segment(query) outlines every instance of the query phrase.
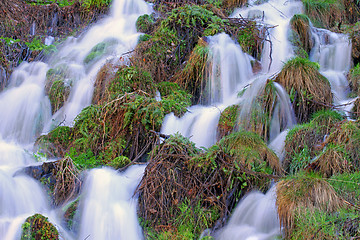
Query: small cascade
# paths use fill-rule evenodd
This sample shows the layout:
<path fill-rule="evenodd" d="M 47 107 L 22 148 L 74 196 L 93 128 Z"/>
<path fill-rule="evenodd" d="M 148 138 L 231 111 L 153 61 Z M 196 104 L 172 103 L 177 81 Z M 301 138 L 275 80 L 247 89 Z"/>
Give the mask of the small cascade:
<path fill-rule="evenodd" d="M 209 69 L 209 79 L 206 88 L 206 97 L 205 104 L 212 105 L 219 103 L 224 103 L 226 102 L 246 84 L 252 76 L 252 71 L 250 62 L 248 57 L 241 49 L 238 45 L 234 44 L 233 40 L 226 34 L 222 33 L 211 38 L 209 47 L 210 49 L 210 57 L 209 62 L 211 62 L 211 69 Z"/>
<path fill-rule="evenodd" d="M 88 175 L 84 186 L 85 191 L 82 195 L 82 200 L 80 204 L 81 213 L 80 230 L 80 235 L 77 239 L 103 239 L 136 240 L 143 239 L 142 235 L 142 231 L 138 223 L 136 208 L 137 203 L 133 196 L 135 190 L 145 170 L 145 166 L 132 166 L 123 173 L 118 173 L 111 169 L 104 168 L 91 170 Z"/>
<path fill-rule="evenodd" d="M 241 200 L 238 204 L 227 225 L 222 229 L 219 232 L 215 238 L 218 240 L 261 240 L 274 239 L 279 236 L 281 236 L 281 230 L 275 203 L 276 199 L 275 186 L 274 186 L 265 194 L 258 191 L 252 191 Z"/>
<path fill-rule="evenodd" d="M 329 80 L 333 94 L 333 101 L 335 105 L 343 105 L 345 106 L 338 109 L 340 110 L 347 111 L 346 105 L 353 100 L 348 98 L 350 90 L 346 75 L 350 69 L 351 65 L 351 42 L 348 36 L 344 34 L 335 33 L 324 29 L 320 29 L 312 27 L 312 33 L 315 43 L 310 55 L 310 60 L 320 64 L 320 73 Z"/>
<path fill-rule="evenodd" d="M 49 121 L 51 115 L 49 102 L 44 92 L 43 88 L 48 68 L 46 64 L 38 62 L 32 63 L 23 62 L 12 75 L 10 79 L 10 84 L 8 89 L 0 95 L 0 136 L 4 139 L 11 140 L 22 143 L 30 143 L 35 140 L 35 136 L 40 134 L 44 126 L 45 122 Z"/>
<path fill-rule="evenodd" d="M 288 39 L 289 29 L 289 24 L 290 20 L 294 14 L 301 13 L 302 9 L 302 5 L 301 1 L 275 0 L 264 1 L 264 4 L 254 5 L 256 1 L 249 1 L 249 7 L 238 9 L 230 16 L 235 18 L 240 17 L 254 19 L 259 23 L 262 23 L 267 26 L 275 26 L 269 30 L 269 38 L 270 42 L 266 42 L 263 50 L 261 63 L 263 72 L 272 74 L 280 71 L 284 63 L 294 55 L 292 45 Z"/>
<path fill-rule="evenodd" d="M 237 44 L 227 35 L 223 33 L 210 38 L 210 57 L 209 61 L 212 68 L 208 69 L 210 78 L 208 80 L 206 90 L 205 102 L 212 105 L 201 105 L 190 107 L 188 112 L 182 118 L 178 118 L 172 114 L 167 115 L 164 120 L 161 132 L 165 134 L 172 134 L 179 132 L 184 136 L 189 138 L 199 146 L 209 147 L 216 142 L 216 133 L 218 121 L 221 113 L 226 107 L 237 102 L 237 93 L 247 84 L 251 81 L 253 76 L 251 68 L 250 59 L 247 55 L 242 52 L 241 47 Z"/>
<path fill-rule="evenodd" d="M 278 157 L 281 163 L 283 162 L 285 155 L 285 143 L 286 137 L 289 131 L 289 129 L 285 129 L 287 130 L 282 131 L 278 136 L 269 143 L 268 147 L 273 150 Z"/>
<path fill-rule="evenodd" d="M 23 175 L 21 169 L 30 165 L 37 164 L 32 152 L 34 140 L 43 132 L 51 130 L 53 125 L 57 125 L 64 120 L 65 124 L 72 125 L 75 117 L 82 109 L 91 103 L 94 81 L 99 70 L 104 63 L 125 64 L 118 61 L 121 55 L 131 50 L 136 46 L 139 33 L 136 32 L 135 22 L 139 15 L 151 12 L 151 7 L 142 0 L 112 0 L 111 15 L 90 27 L 88 31 L 80 38 L 68 38 L 59 51 L 44 62 L 23 63 L 13 71 L 7 88 L 0 93 L 0 239 L 11 240 L 19 240 L 21 233 L 21 226 L 27 217 L 39 213 L 49 218 L 60 232 L 60 239 L 76 239 L 63 228 L 58 209 L 51 208 L 48 196 L 39 182 L 30 177 Z M 138 167 L 133 166 L 125 174 L 118 174 L 114 171 L 107 169 L 93 170 L 90 174 L 87 186 L 89 191 L 83 194 L 91 200 L 82 199 L 83 219 L 84 226 L 80 226 L 81 239 L 86 239 L 90 233 L 90 239 L 142 239 L 141 230 L 137 222 L 136 209 L 136 202 L 132 197 L 135 188 L 144 170 L 144 166 Z M 50 69 L 61 72 L 65 83 L 72 88 L 68 101 L 65 106 L 52 116 L 50 102 L 45 93 L 47 74 Z M 51 44 L 54 39 L 48 36 L 45 44 Z M 93 204 L 99 204 L 106 209 L 92 208 Z M 98 201 L 96 196 L 105 197 Z M 92 183 L 91 179 L 97 182 Z"/>
<path fill-rule="evenodd" d="M 289 97 L 284 88 L 279 84 L 275 82 L 272 82 L 274 88 L 275 98 L 273 110 L 270 114 L 271 118 L 269 129 L 269 140 L 271 141 L 277 137 L 280 133 L 286 129 L 292 128 L 296 123 L 296 119 L 291 104 Z M 267 75 L 264 75 L 257 78 L 245 92 L 241 98 L 240 103 L 240 111 L 238 121 L 241 124 L 237 127 L 248 129 L 252 123 L 249 120 L 250 116 L 257 111 L 261 112 L 265 111 L 258 101 L 259 96 L 265 94 L 265 89 L 267 82 Z"/>
<path fill-rule="evenodd" d="M 113 1 L 113 5 L 111 15 L 99 22 L 87 31 L 85 35 L 78 39 L 74 38 L 69 38 L 59 52 L 51 58 L 51 68 L 57 68 L 66 66 L 66 83 L 72 87 L 68 100 L 62 108 L 55 113 L 52 120 L 45 131 L 51 130 L 52 125 L 57 125 L 61 122 L 71 126 L 75 118 L 81 111 L 85 107 L 91 104 L 96 76 L 100 69 L 105 63 L 109 62 L 117 64 L 121 55 L 130 51 L 135 48 L 139 34 L 136 30 L 135 23 L 139 16 L 151 12 L 151 8 L 142 0 L 126 0 L 122 1 Z"/>

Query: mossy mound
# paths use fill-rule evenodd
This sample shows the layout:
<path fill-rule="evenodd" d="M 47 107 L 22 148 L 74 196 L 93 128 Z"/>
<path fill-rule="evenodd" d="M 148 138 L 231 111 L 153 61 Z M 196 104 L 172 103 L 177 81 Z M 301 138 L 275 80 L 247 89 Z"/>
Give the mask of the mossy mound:
<path fill-rule="evenodd" d="M 238 117 L 239 106 L 237 105 L 233 105 L 228 107 L 223 111 L 221 113 L 217 129 L 217 139 L 218 141 L 224 137 L 232 133 L 236 125 L 237 115 Z"/>
<path fill-rule="evenodd" d="M 278 158 L 256 134 L 248 132 L 238 132 L 228 136 L 205 152 L 201 152 L 188 140 L 180 136 L 172 136 L 159 146 L 151 153 L 149 163 L 138 189 L 140 196 L 140 204 L 139 213 L 143 220 L 147 230 L 155 230 L 157 236 L 171 232 L 179 234 L 179 230 L 183 228 L 187 221 L 195 223 L 191 228 L 192 234 L 191 238 L 181 235 L 185 239 L 196 239 L 204 229 L 214 226 L 216 220 L 220 219 L 221 225 L 239 199 L 250 189 L 255 188 L 265 190 L 269 187 L 270 179 L 277 178 L 273 173 L 282 173 Z M 186 205 L 187 215 L 182 214 Z"/>
<path fill-rule="evenodd" d="M 308 17 L 306 15 L 302 14 L 295 14 L 290 21 L 291 27 L 293 31 L 293 35 L 292 37 L 295 42 L 295 46 L 304 50 L 307 54 L 307 56 L 310 52 L 314 44 L 312 37 L 310 26 L 310 21 Z M 297 55 L 301 56 L 301 49 L 296 49 Z"/>
<path fill-rule="evenodd" d="M 143 68 L 150 72 L 157 83 L 165 80 L 169 80 L 171 76 L 173 76 L 175 72 L 186 59 L 198 41 L 198 39 L 204 35 L 213 35 L 219 32 L 224 25 L 224 21 L 213 13 L 202 6 L 185 4 L 185 5 L 173 9 L 173 10 L 166 14 L 164 18 L 159 20 L 159 23 L 155 23 L 158 27 L 151 33 L 151 37 L 149 40 L 140 42 L 135 51 L 132 61 L 134 64 Z"/>
<path fill-rule="evenodd" d="M 55 68 L 49 69 L 46 75 L 46 80 L 45 91 L 49 98 L 51 105 L 52 114 L 53 114 L 62 107 L 69 97 L 71 85 L 71 80 L 68 79 L 67 70 L 68 70 L 67 66 L 63 65 L 61 65 Z"/>
<path fill-rule="evenodd" d="M 355 239 L 360 236 L 360 214 L 358 208 L 360 191 L 359 193 L 360 176 L 359 172 L 351 173 L 352 174 L 346 173 L 334 176 L 326 180 L 336 192 L 337 198 L 341 198 L 341 207 L 334 212 L 332 212 L 318 206 L 315 209 L 311 208 L 309 209 L 303 208 L 295 213 L 292 231 L 290 236 L 286 239 L 314 239 L 318 240 L 327 239 Z M 330 203 L 334 202 L 332 198 L 329 202 Z M 299 181 L 302 178 L 298 178 Z"/>
<path fill-rule="evenodd" d="M 318 210 L 331 213 L 336 211 L 341 208 L 344 204 L 336 193 L 332 186 L 325 180 L 315 175 L 302 173 L 291 178 L 280 181 L 277 185 L 277 198 L 276 203 L 281 224 L 284 228 L 286 239 L 291 239 L 294 231 L 298 228 L 297 223 L 295 220 L 296 216 L 306 214 L 306 212 L 313 212 Z"/>
<path fill-rule="evenodd" d="M 100 105 L 105 103 L 110 97 L 109 91 L 108 89 L 111 82 L 114 81 L 116 73 L 119 69 L 111 63 L 107 63 L 102 66 L 100 70 L 97 74 L 94 86 L 94 91 L 92 99 L 92 103 L 96 105 Z"/>
<path fill-rule="evenodd" d="M 285 156 L 283 165 L 286 171 L 291 174 L 294 174 L 298 171 L 305 168 L 311 161 L 316 155 L 318 155 L 326 144 L 325 141 L 325 136 L 335 131 L 335 127 L 343 118 L 340 114 L 334 111 L 327 110 L 323 111 L 320 111 L 313 115 L 312 120 L 308 123 L 296 126 L 292 129 L 291 129 L 287 135 L 285 143 Z"/>
<path fill-rule="evenodd" d="M 179 98 L 169 96 L 162 101 L 157 101 L 146 93 L 141 91 L 131 93 L 127 93 L 109 102 L 102 105 L 92 105 L 86 108 L 76 117 L 74 127 L 72 128 L 60 126 L 52 131 L 47 135 L 40 137 L 37 142 L 41 149 L 47 149 L 47 153 L 51 156 L 64 157 L 67 153 L 71 157 L 78 166 L 82 168 L 89 168 L 104 165 L 123 167 L 131 161 L 139 161 L 149 151 L 157 140 L 157 133 L 160 129 L 164 116 L 173 109 L 181 108 L 177 111 L 186 112 L 180 106 L 172 107 L 178 103 Z"/>
<path fill-rule="evenodd" d="M 351 69 L 348 75 L 348 79 L 350 84 L 351 90 L 357 94 L 358 95 L 360 95 L 360 64 L 358 64 L 353 68 Z"/>
<path fill-rule="evenodd" d="M 351 164 L 354 169 L 360 169 L 360 151 L 359 153 L 360 145 L 360 124 L 359 120 L 357 121 L 346 121 L 341 124 L 326 138 L 325 143 L 334 145 L 339 147 L 343 151 L 348 162 L 347 164 Z"/>
<path fill-rule="evenodd" d="M 303 58 L 297 57 L 291 59 L 286 63 L 281 71 L 276 78 L 275 81 L 281 84 L 289 94 L 298 122 L 302 123 L 308 121 L 311 115 L 317 111 L 330 108 L 332 104 L 332 94 L 330 84 L 326 78 L 319 73 L 319 65 Z"/>
<path fill-rule="evenodd" d="M 154 26 L 155 20 L 152 15 L 144 14 L 137 19 L 136 24 L 137 31 L 142 32 L 148 34 L 152 32 Z"/>
<path fill-rule="evenodd" d="M 59 238 L 59 234 L 56 228 L 48 220 L 48 218 L 40 214 L 36 214 L 32 216 L 27 218 L 25 222 L 22 226 L 22 231 L 21 240 L 46 239 L 49 240 L 58 240 Z"/>
<path fill-rule="evenodd" d="M 360 64 L 360 32 L 359 30 L 360 28 L 358 24 L 357 27 L 354 28 L 350 34 L 351 39 L 352 43 L 352 57 L 354 61 L 354 64 Z"/>
<path fill-rule="evenodd" d="M 63 210 L 64 212 L 64 220 L 66 223 L 68 229 L 73 230 L 76 228 L 75 223 L 76 223 L 76 219 L 75 219 L 77 211 L 78 211 L 79 199 L 78 197 L 77 199 L 71 202 L 65 206 Z"/>

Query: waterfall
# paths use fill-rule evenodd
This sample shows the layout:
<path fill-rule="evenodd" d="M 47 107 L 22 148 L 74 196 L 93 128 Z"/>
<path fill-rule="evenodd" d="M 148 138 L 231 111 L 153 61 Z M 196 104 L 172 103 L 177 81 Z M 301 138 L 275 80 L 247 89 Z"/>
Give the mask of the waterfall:
<path fill-rule="evenodd" d="M 238 204 L 227 225 L 216 234 L 216 239 L 221 240 L 254 240 L 252 239 L 261 240 L 274 239 L 279 236 L 281 236 L 281 230 L 276 208 L 275 203 L 276 199 L 275 186 L 274 186 L 265 194 L 258 191 L 253 191 L 246 195 Z"/>
<path fill-rule="evenodd" d="M 131 166 L 126 172 L 121 174 L 111 169 L 104 168 L 91 170 L 88 175 L 85 184 L 85 192 L 82 193 L 82 199 L 80 206 L 81 211 L 80 232 L 78 239 L 108 239 L 131 240 L 139 240 L 143 239 L 142 235 L 142 231 L 138 223 L 136 208 L 137 201 L 133 197 L 134 192 L 145 170 L 145 166 Z"/>
<path fill-rule="evenodd" d="M 50 205 L 48 196 L 39 182 L 27 176 L 20 170 L 27 166 L 37 164 L 32 152 L 34 142 L 39 135 L 50 130 L 61 122 L 67 125 L 71 126 L 76 115 L 85 107 L 91 104 L 95 78 L 99 70 L 105 63 L 110 62 L 119 65 L 127 62 L 119 62 L 119 57 L 135 48 L 140 33 L 136 32 L 135 22 L 140 15 L 151 12 L 151 7 L 142 0 L 112 0 L 111 14 L 92 26 L 79 38 L 69 37 L 61 46 L 57 52 L 48 58 L 46 62 L 24 62 L 12 72 L 8 86 L 0 95 L 0 239 L 11 240 L 20 239 L 21 227 L 26 218 L 36 213 L 44 214 L 56 227 L 60 233 L 60 239 L 83 239 L 90 235 L 90 239 L 142 239 L 142 234 L 137 222 L 136 209 L 136 200 L 132 198 L 136 184 L 144 171 L 144 167 L 133 167 L 121 175 L 107 169 L 94 170 L 89 173 L 87 185 L 87 192 L 82 193 L 83 197 L 80 205 L 82 212 L 81 227 L 78 238 L 67 232 L 62 226 L 61 209 L 54 209 Z M 69 98 L 65 105 L 52 116 L 50 102 L 45 92 L 47 73 L 51 69 L 62 69 L 65 84 L 72 87 Z M 98 56 L 91 58 L 91 54 L 98 46 L 102 46 L 102 52 Z M 91 207 L 97 204 L 105 206 L 97 211 Z M 49 44 L 54 40 L 48 37 L 45 44 Z M 100 191 L 102 199 L 96 199 Z"/>
<path fill-rule="evenodd" d="M 333 95 L 333 101 L 334 105 L 344 105 L 337 109 L 348 114 L 352 107 L 349 103 L 353 101 L 353 99 L 349 99 L 348 96 L 350 90 L 346 75 L 350 69 L 351 65 L 351 42 L 348 36 L 344 34 L 334 33 L 324 29 L 320 29 L 312 27 L 312 35 L 315 39 L 315 43 L 310 55 L 310 60 L 320 64 L 320 73 L 328 79 L 330 83 Z"/>
<path fill-rule="evenodd" d="M 233 41 L 228 35 L 222 33 L 210 38 L 209 48 L 210 52 L 209 62 L 211 67 L 207 69 L 209 78 L 207 80 L 205 102 L 208 105 L 198 105 L 190 107 L 187 112 L 183 117 L 179 118 L 175 116 L 171 113 L 165 117 L 161 131 L 163 134 L 172 134 L 179 132 L 184 136 L 190 138 L 198 146 L 209 147 L 216 142 L 216 133 L 218 121 L 221 113 L 226 107 L 237 102 L 237 93 L 247 84 L 251 81 L 253 76 L 249 56 L 243 53 L 240 46 Z"/>

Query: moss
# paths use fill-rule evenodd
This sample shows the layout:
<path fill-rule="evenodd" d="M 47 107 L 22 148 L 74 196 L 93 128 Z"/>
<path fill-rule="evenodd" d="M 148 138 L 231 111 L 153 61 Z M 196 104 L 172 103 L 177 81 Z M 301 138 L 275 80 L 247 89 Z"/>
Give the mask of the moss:
<path fill-rule="evenodd" d="M 360 98 L 357 98 L 354 104 L 354 106 L 352 110 L 352 114 L 351 114 L 353 118 L 358 119 L 359 119 L 360 115 Z"/>
<path fill-rule="evenodd" d="M 152 30 L 154 26 L 155 21 L 152 15 L 144 14 L 137 19 L 136 24 L 137 31 L 145 33 L 151 33 Z"/>
<path fill-rule="evenodd" d="M 328 135 L 336 130 L 335 127 L 343 118 L 340 114 L 334 111 L 326 110 L 322 110 L 312 115 L 312 119 L 309 123 L 298 125 L 291 129 L 287 135 L 285 143 L 285 153 L 284 166 L 285 170 L 292 174 L 294 174 L 300 170 L 304 169 L 312 160 L 316 156 L 320 153 L 325 145 L 325 136 Z"/>
<path fill-rule="evenodd" d="M 319 65 L 306 59 L 297 57 L 291 59 L 286 63 L 281 71 L 276 78 L 275 81 L 281 84 L 285 88 L 289 95 L 297 118 L 300 123 L 307 122 L 313 113 L 323 109 L 330 109 L 332 102 L 332 96 L 330 84 L 326 78 L 319 73 Z"/>
<path fill-rule="evenodd" d="M 158 84 L 158 88 L 161 95 L 161 104 L 165 114 L 172 112 L 177 116 L 180 117 L 185 113 L 187 112 L 187 108 L 191 106 L 191 100 L 192 96 L 183 90 L 181 88 L 178 84 L 169 82 L 162 82 Z"/>
<path fill-rule="evenodd" d="M 108 90 L 110 95 L 110 99 L 114 99 L 121 95 L 139 90 L 141 90 L 153 96 L 155 95 L 155 86 L 151 75 L 147 72 L 135 66 L 134 67 L 130 66 L 131 67 L 123 67 L 118 70 L 115 76 L 115 78 L 110 84 Z"/>
<path fill-rule="evenodd" d="M 71 230 L 75 229 L 75 216 L 77 212 L 79 203 L 79 198 L 76 199 L 76 200 L 69 203 L 65 206 L 63 210 L 64 212 L 64 219 L 67 225 L 67 228 Z"/>
<path fill-rule="evenodd" d="M 70 93 L 70 86 L 67 86 L 63 81 L 59 80 L 58 81 L 54 81 L 51 86 L 49 93 L 49 98 L 51 105 L 53 114 L 62 107 L 68 98 Z"/>
<path fill-rule="evenodd" d="M 47 217 L 42 216 L 44 215 L 38 214 L 36 214 L 32 216 L 27 218 L 25 222 L 22 226 L 22 229 L 21 240 L 43 239 L 51 240 L 55 240 L 59 239 L 59 234 L 57 230 L 54 226 L 54 225 L 49 222 Z"/>
<path fill-rule="evenodd" d="M 245 132 L 238 132 L 224 138 L 220 142 L 204 152 L 196 148 L 194 143 L 179 135 L 171 136 L 151 152 L 148 166 L 138 189 L 140 195 L 139 206 L 139 213 L 142 218 L 147 233 L 157 239 L 168 239 L 172 238 L 179 239 L 196 239 L 205 228 L 213 227 L 217 219 L 225 219 L 241 197 L 250 189 L 254 188 L 266 190 L 274 173 L 282 173 L 277 157 L 256 134 Z"/>
<path fill-rule="evenodd" d="M 358 95 L 360 95 L 360 64 L 357 64 L 355 67 L 350 70 L 348 77 L 351 89 L 353 91 Z"/>
<path fill-rule="evenodd" d="M 105 52 L 106 50 L 107 44 L 105 42 L 101 42 L 92 48 L 89 54 L 85 57 L 84 62 L 86 64 L 90 63 L 91 61 L 99 59 Z"/>
<path fill-rule="evenodd" d="M 217 139 L 219 140 L 225 136 L 229 135 L 234 129 L 238 115 L 239 107 L 238 105 L 233 105 L 228 107 L 221 113 L 217 129 Z"/>

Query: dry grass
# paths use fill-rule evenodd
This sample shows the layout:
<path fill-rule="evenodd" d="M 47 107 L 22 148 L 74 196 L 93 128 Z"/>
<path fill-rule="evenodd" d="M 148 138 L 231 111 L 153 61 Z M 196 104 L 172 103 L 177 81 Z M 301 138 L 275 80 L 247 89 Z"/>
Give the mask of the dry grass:
<path fill-rule="evenodd" d="M 312 37 L 310 27 L 310 21 L 306 15 L 300 14 L 295 14 L 291 20 L 291 27 L 292 29 L 296 34 L 300 41 L 301 47 L 309 54 L 314 44 L 312 40 Z"/>
<path fill-rule="evenodd" d="M 352 172 L 354 169 L 351 163 L 348 158 L 347 159 L 346 152 L 340 147 L 331 145 L 326 147 L 325 151 L 321 153 L 321 154 L 312 164 L 311 162 L 312 167 L 315 171 L 319 171 L 324 177 L 330 177 L 337 174 L 341 174 L 347 172 Z"/>
<path fill-rule="evenodd" d="M 247 3 L 247 0 L 223 0 L 223 6 L 226 8 L 230 9 L 243 6 L 244 5 Z"/>
<path fill-rule="evenodd" d="M 300 123 L 308 121 L 310 116 L 314 113 L 320 110 L 330 108 L 332 103 L 332 94 L 329 81 L 318 72 L 319 66 L 315 63 L 311 62 L 307 59 L 297 57 L 288 61 L 276 78 L 275 81 L 281 84 L 286 90 L 290 96 L 291 101 L 292 101 L 296 117 Z"/>
<path fill-rule="evenodd" d="M 56 162 L 56 182 L 54 192 L 54 201 L 55 205 L 60 205 L 63 203 L 67 202 L 72 199 L 77 195 L 79 191 L 81 186 L 81 182 L 79 178 L 80 173 L 74 164 L 71 158 L 67 156 L 63 159 Z"/>
<path fill-rule="evenodd" d="M 224 224 L 226 218 L 235 206 L 238 199 L 249 190 L 253 188 L 266 190 L 271 180 L 279 178 L 271 172 L 283 173 L 276 156 L 259 137 L 252 133 L 240 132 L 226 137 L 206 152 L 201 153 L 189 140 L 177 135 L 168 139 L 151 153 L 149 163 L 137 191 L 140 195 L 139 206 L 139 213 L 149 227 L 156 230 L 160 227 L 168 229 L 176 228 L 174 220 L 179 216 L 179 206 L 186 202 L 192 209 L 199 204 L 205 212 L 214 209 L 219 212 L 220 225 Z M 214 219 L 209 221 L 211 226 L 215 223 Z M 201 222 L 200 218 L 194 222 Z"/>
<path fill-rule="evenodd" d="M 328 212 L 333 212 L 339 209 L 343 204 L 343 203 L 329 183 L 322 179 L 315 176 L 303 175 L 298 175 L 296 178 L 292 179 L 283 180 L 277 184 L 277 198 L 276 202 L 281 225 L 284 227 L 286 237 L 290 237 L 294 227 L 294 221 L 295 215 L 303 211 L 308 210 L 312 211 L 318 209 Z"/>
<path fill-rule="evenodd" d="M 116 71 L 117 69 L 113 64 L 109 63 L 103 65 L 96 77 L 96 80 L 94 86 L 94 92 L 92 100 L 93 105 L 94 104 L 99 104 L 99 105 L 103 104 L 107 101 L 109 100 L 108 86 L 115 78 Z"/>
<path fill-rule="evenodd" d="M 360 98 L 357 98 L 354 104 L 354 106 L 352 110 L 352 113 L 354 118 L 359 119 L 360 115 Z"/>
<path fill-rule="evenodd" d="M 208 56 L 209 53 L 208 44 L 204 39 L 205 38 L 200 38 L 198 43 L 192 51 L 186 64 L 183 70 L 178 72 L 174 77 L 173 81 L 177 83 L 193 95 L 199 97 L 194 101 L 200 100 L 204 90 L 208 76 L 208 71 L 209 67 Z"/>

